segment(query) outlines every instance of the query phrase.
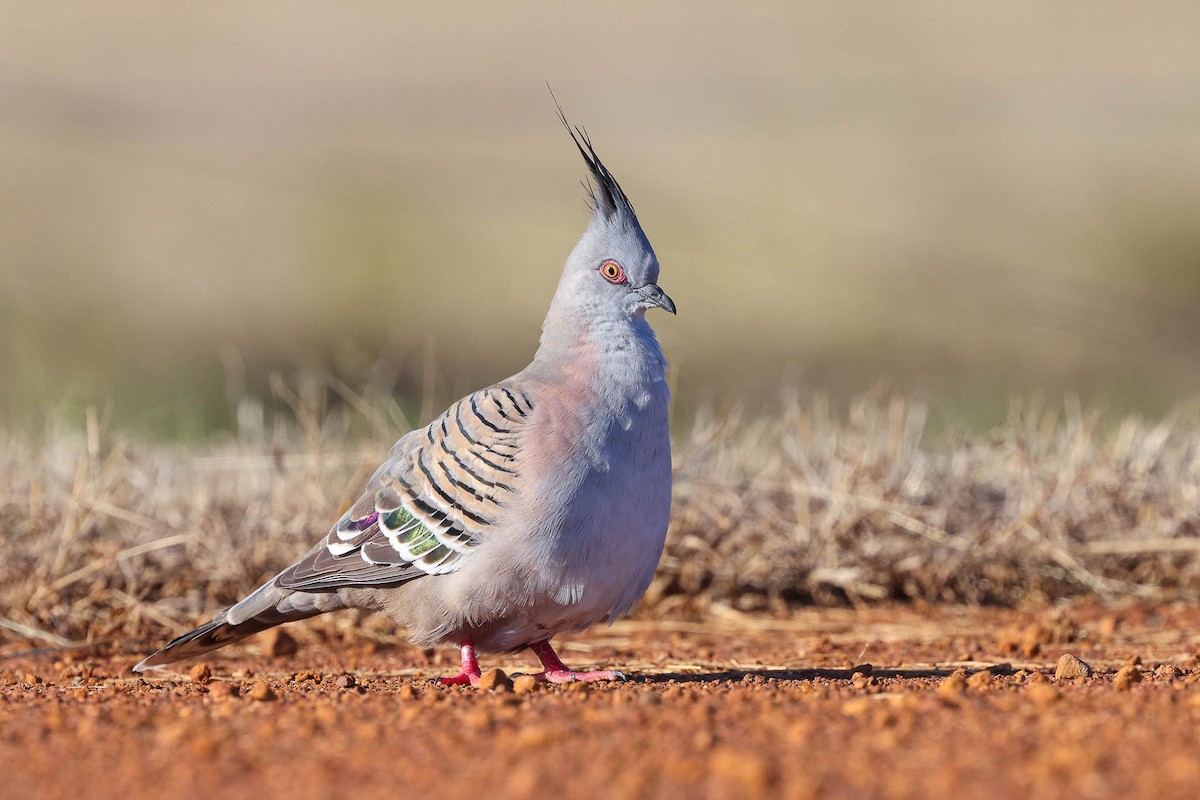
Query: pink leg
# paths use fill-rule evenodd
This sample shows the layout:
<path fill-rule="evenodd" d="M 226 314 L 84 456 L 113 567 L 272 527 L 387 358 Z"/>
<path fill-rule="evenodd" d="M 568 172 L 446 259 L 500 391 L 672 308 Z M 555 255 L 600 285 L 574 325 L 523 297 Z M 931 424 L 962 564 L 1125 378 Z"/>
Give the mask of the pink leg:
<path fill-rule="evenodd" d="M 588 682 L 601 681 L 614 681 L 625 680 L 626 676 L 616 670 L 600 670 L 584 672 L 576 672 L 569 669 L 560 659 L 553 649 L 548 640 L 530 644 L 530 649 L 537 655 L 545 670 L 534 677 L 553 683 Z"/>
<path fill-rule="evenodd" d="M 482 674 L 477 661 L 473 643 L 465 640 L 461 645 L 461 672 L 457 675 L 449 677 L 439 677 L 436 682 L 440 685 L 477 685 Z"/>

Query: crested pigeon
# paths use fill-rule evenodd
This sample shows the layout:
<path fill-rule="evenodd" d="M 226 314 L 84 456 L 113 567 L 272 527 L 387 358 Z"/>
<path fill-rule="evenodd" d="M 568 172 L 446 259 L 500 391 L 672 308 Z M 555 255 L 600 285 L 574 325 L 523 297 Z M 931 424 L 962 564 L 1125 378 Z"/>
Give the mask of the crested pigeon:
<path fill-rule="evenodd" d="M 648 588 L 663 550 L 670 509 L 672 480 L 665 358 L 645 315 L 649 309 L 677 310 L 658 284 L 659 262 L 624 191 L 601 161 L 585 131 L 572 127 L 559 107 L 559 116 L 589 169 L 592 218 L 569 256 L 543 325 L 540 343 L 531 364 L 516 375 L 462 398 L 428 425 L 400 438 L 359 499 L 306 555 L 212 620 L 174 640 L 133 668 L 139 672 L 204 653 L 279 624 L 345 608 L 363 608 L 385 612 L 419 646 L 456 645 L 461 651 L 461 673 L 438 679 L 442 684 L 477 684 L 481 675 L 475 651 L 501 653 L 530 648 L 542 663 L 541 679 L 557 682 L 624 679 L 614 670 L 572 671 L 556 656 L 549 639 L 626 613 Z"/>

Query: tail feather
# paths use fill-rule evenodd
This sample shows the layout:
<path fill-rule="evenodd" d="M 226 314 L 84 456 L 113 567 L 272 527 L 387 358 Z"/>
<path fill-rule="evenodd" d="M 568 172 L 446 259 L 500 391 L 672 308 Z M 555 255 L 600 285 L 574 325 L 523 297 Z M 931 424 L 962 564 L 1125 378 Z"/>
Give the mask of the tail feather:
<path fill-rule="evenodd" d="M 134 672 L 142 672 L 206 653 L 283 623 L 300 620 L 346 607 L 337 591 L 307 592 L 281 588 L 274 577 L 237 603 L 221 612 L 208 622 L 178 637 L 133 667 Z M 325 546 L 322 540 L 314 549 Z"/>
<path fill-rule="evenodd" d="M 206 653 L 280 624 L 309 617 L 323 612 L 317 611 L 282 613 L 270 609 L 242 623 L 232 624 L 226 621 L 226 611 L 219 614 L 212 620 L 178 637 L 133 667 L 133 672 L 143 672 Z"/>

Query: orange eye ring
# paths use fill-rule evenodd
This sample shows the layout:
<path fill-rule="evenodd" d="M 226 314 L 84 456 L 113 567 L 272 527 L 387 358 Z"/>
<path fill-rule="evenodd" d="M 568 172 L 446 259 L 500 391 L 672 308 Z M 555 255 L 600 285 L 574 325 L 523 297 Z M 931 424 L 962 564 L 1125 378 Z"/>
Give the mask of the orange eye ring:
<path fill-rule="evenodd" d="M 606 260 L 600 267 L 600 271 L 603 277 L 610 282 L 616 284 L 622 284 L 626 282 L 626 276 L 622 267 L 616 262 L 612 260 Z"/>

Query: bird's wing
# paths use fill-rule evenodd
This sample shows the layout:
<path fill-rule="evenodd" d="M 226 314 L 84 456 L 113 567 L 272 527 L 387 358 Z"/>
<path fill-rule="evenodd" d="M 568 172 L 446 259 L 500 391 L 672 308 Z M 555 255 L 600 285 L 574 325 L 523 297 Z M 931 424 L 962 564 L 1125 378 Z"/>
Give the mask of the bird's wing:
<path fill-rule="evenodd" d="M 367 490 L 333 527 L 321 546 L 277 576 L 276 584 L 289 590 L 318 591 L 341 587 L 398 584 L 423 576 L 452 572 L 482 540 L 519 490 L 522 432 L 535 406 L 527 393 L 505 384 L 498 384 L 459 400 L 425 429 L 414 431 L 402 438 L 368 484 Z"/>

